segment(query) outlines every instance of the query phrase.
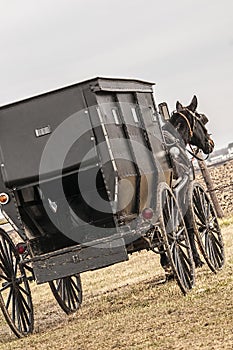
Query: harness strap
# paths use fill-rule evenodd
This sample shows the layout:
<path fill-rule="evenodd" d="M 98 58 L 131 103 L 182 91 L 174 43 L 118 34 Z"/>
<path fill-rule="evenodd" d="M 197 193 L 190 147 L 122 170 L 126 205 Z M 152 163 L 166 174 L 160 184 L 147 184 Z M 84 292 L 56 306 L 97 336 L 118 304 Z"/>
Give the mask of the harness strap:
<path fill-rule="evenodd" d="M 184 118 L 187 124 L 189 129 L 190 136 L 192 139 L 193 133 L 193 131 L 191 127 L 190 123 L 188 119 L 183 113 L 179 112 L 177 112 L 178 114 Z"/>
<path fill-rule="evenodd" d="M 197 154 L 199 150 L 199 147 L 195 153 L 192 148 L 190 142 L 189 145 L 192 151 L 186 149 L 190 154 L 198 160 L 203 161 L 203 160 L 207 160 L 209 157 L 209 153 L 205 159 L 203 159 L 198 157 Z M 177 114 L 178 114 L 185 119 L 186 122 L 189 129 L 190 138 L 192 138 L 193 134 L 193 131 L 190 123 L 187 117 L 181 112 L 177 112 Z M 194 122 L 193 128 L 195 127 L 196 121 L 196 116 L 192 111 L 188 110 L 188 111 L 193 117 L 193 124 Z M 202 124 L 202 123 L 200 120 L 199 122 Z"/>
<path fill-rule="evenodd" d="M 208 159 L 209 157 L 209 155 L 207 155 L 205 159 L 198 157 L 197 154 L 199 151 L 199 150 L 198 148 L 196 154 L 194 151 L 193 153 L 193 150 L 190 144 L 189 145 L 192 150 L 192 151 L 191 151 L 187 149 L 186 149 L 190 154 L 191 155 L 195 158 L 200 161 L 204 161 Z"/>

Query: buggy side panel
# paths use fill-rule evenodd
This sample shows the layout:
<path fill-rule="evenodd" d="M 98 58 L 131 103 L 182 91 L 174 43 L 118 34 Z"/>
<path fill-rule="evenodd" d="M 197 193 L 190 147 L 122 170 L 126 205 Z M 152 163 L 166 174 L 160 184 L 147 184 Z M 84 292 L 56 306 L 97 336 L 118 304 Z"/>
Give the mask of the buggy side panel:
<path fill-rule="evenodd" d="M 3 180 L 8 187 L 16 187 L 22 185 L 26 185 L 38 181 L 39 175 L 49 177 L 60 172 L 57 160 L 67 146 L 67 141 L 74 139 L 78 133 L 79 129 L 88 130 L 71 145 L 66 154 L 64 168 L 69 169 L 78 167 L 88 150 L 93 149 L 92 130 L 88 116 L 85 112 L 85 104 L 80 86 L 76 86 L 47 94 L 4 107 L 0 109 L 0 145 L 1 149 L 0 156 L 1 157 Z M 41 159 L 47 143 L 51 136 L 57 138 L 57 144 L 55 139 L 53 147 L 51 147 L 47 167 L 40 168 Z M 86 161 L 89 165 L 97 164 L 96 154 L 92 153 Z M 69 124 L 70 116 L 73 122 Z"/>

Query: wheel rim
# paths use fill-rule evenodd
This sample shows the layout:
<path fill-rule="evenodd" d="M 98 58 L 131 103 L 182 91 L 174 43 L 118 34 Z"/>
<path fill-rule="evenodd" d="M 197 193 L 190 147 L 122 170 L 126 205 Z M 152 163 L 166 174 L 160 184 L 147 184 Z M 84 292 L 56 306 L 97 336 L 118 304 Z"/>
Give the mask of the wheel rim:
<path fill-rule="evenodd" d="M 189 240 L 187 232 L 184 221 L 181 214 L 178 204 L 170 188 L 166 185 L 162 184 L 160 188 L 160 226 L 164 241 L 168 257 L 169 257 L 170 263 L 179 286 L 184 294 L 193 287 L 194 283 L 194 264 Z"/>
<path fill-rule="evenodd" d="M 13 243 L 7 235 L 1 231 L 0 234 L 0 305 L 6 320 L 13 331 L 19 338 L 32 332 L 33 328 L 33 308 L 30 290 L 24 268 L 20 263 L 20 258 Z"/>
<path fill-rule="evenodd" d="M 58 303 L 63 310 L 68 314 L 70 314 L 76 312 L 79 308 L 82 302 L 82 289 L 80 276 L 81 275 L 77 274 L 75 275 L 66 277 L 53 281 L 49 282 L 50 287 Z"/>
<path fill-rule="evenodd" d="M 192 204 L 194 219 L 194 229 L 201 253 L 202 253 L 208 265 L 213 272 L 215 272 L 223 267 L 224 261 L 224 248 L 221 230 L 218 223 L 217 216 L 209 198 L 202 187 L 198 184 L 194 184 L 192 192 Z"/>

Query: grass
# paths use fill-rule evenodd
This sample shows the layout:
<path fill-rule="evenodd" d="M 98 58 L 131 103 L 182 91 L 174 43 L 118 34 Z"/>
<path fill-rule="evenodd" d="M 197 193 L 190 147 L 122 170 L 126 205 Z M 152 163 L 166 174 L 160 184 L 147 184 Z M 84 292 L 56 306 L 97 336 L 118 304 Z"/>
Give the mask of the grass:
<path fill-rule="evenodd" d="M 0 217 L 0 225 L 3 225 L 7 223 L 7 220 L 4 218 Z"/>
<path fill-rule="evenodd" d="M 224 218 L 219 220 L 220 225 L 223 229 L 223 227 L 227 227 L 233 224 L 233 217 L 231 216 L 227 216 L 229 217 L 224 217 Z"/>
<path fill-rule="evenodd" d="M 33 335 L 22 339 L 17 339 L 11 333 L 2 316 L 0 314 L 0 350 L 7 350 L 23 349 L 27 350 L 42 349 L 90 350 L 109 349 L 164 349 L 231 349 L 233 342 L 232 326 L 233 322 L 233 241 L 232 235 L 233 225 L 226 226 L 224 223 L 223 231 L 226 254 L 226 263 L 223 269 L 215 275 L 205 266 L 197 271 L 196 284 L 193 290 L 184 298 L 175 282 L 163 283 L 163 272 L 159 264 L 159 257 L 151 252 L 145 252 L 133 254 L 128 262 L 118 264 L 104 269 L 82 274 L 84 300 L 81 309 L 74 315 L 68 317 L 60 310 L 47 284 L 38 286 L 34 283 L 31 284 L 35 315 L 35 331 Z"/>

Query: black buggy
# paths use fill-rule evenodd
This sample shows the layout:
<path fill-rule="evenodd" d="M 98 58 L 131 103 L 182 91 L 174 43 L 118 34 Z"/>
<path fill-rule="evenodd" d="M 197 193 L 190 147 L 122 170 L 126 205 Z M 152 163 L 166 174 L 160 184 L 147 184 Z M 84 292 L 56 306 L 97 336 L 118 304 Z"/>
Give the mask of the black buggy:
<path fill-rule="evenodd" d="M 135 80 L 97 78 L 0 107 L 0 199 L 2 212 L 12 228 L 13 233 L 0 229 L 0 305 L 7 322 L 18 338 L 33 332 L 33 307 L 29 285 L 34 279 L 38 284 L 48 282 L 58 303 L 67 314 L 75 312 L 82 302 L 81 272 L 102 268 L 128 259 L 128 254 L 145 249 L 166 256 L 175 279 L 184 294 L 194 285 L 194 262 L 188 232 L 183 218 L 187 209 L 191 210 L 193 230 L 200 249 L 210 268 L 215 271 L 222 267 L 224 260 L 222 239 L 215 212 L 208 196 L 200 185 L 194 182 L 192 167 L 188 165 L 188 193 L 184 194 L 185 200 L 178 198 L 182 184 L 174 175 L 175 162 L 174 143 L 166 140 L 162 128 L 165 122 L 163 113 L 158 113 L 153 97 L 153 83 Z"/>

